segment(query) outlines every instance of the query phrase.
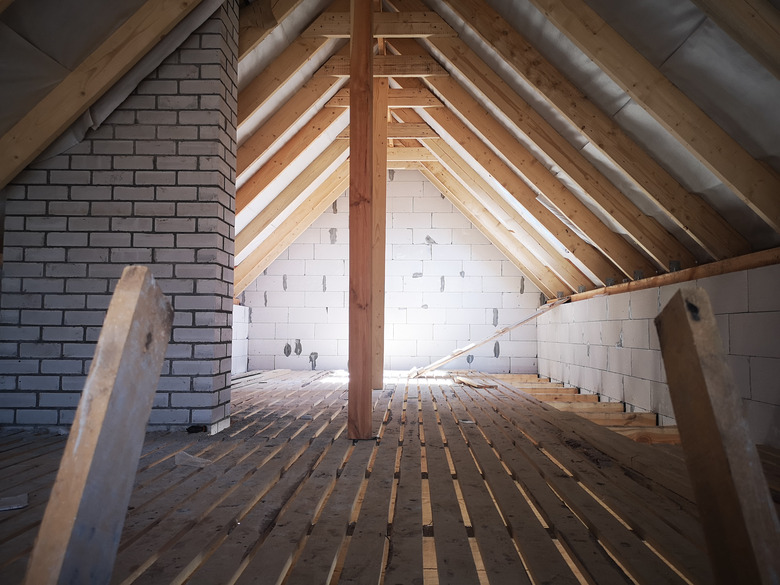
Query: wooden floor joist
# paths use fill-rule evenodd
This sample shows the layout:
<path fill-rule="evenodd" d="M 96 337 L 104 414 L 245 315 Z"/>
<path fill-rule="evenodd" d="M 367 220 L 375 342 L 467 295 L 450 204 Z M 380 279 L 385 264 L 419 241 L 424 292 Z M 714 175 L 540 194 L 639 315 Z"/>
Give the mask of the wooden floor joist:
<path fill-rule="evenodd" d="M 681 450 L 677 445 L 641 445 L 569 412 L 559 410 L 513 385 L 542 386 L 542 380 L 460 373 L 470 379 L 491 384 L 478 388 L 454 382 L 449 374 L 409 379 L 405 373 L 385 372 L 385 388 L 372 392 L 373 424 L 379 439 L 355 443 L 346 439 L 347 399 L 346 373 L 324 371 L 276 371 L 241 375 L 233 385 L 232 426 L 216 435 L 158 432 L 146 434 L 111 583 L 128 585 L 182 583 L 248 582 L 349 584 L 435 582 L 462 585 L 477 583 L 597 583 L 602 584 L 711 583 L 703 533 Z M 0 498 L 27 493 L 29 506 L 0 513 L 0 583 L 20 584 L 64 446 L 65 438 L 4 429 L 0 433 Z M 762 460 L 769 468 L 780 466 L 778 452 L 762 448 Z M 207 461 L 201 468 L 183 464 L 184 453 Z"/>

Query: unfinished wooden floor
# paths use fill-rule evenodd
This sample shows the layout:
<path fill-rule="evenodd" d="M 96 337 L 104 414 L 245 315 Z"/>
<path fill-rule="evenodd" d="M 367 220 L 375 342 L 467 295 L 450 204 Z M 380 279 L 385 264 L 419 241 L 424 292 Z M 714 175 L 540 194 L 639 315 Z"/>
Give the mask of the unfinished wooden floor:
<path fill-rule="evenodd" d="M 330 372 L 268 372 L 244 377 L 234 383 L 232 427 L 217 435 L 155 432 L 147 435 L 112 580 L 117 584 L 376 584 L 433 584 L 700 583 L 713 582 L 680 449 L 676 446 L 639 444 L 569 412 L 558 410 L 522 391 L 523 379 L 489 378 L 496 387 L 474 388 L 444 376 L 410 379 L 402 375 L 387 379 L 384 390 L 374 393 L 376 441 L 353 442 L 346 439 L 346 380 Z M 0 432 L 0 498 L 28 493 L 29 507 L 0 513 L 0 584 L 20 584 L 66 438 L 18 431 Z"/>

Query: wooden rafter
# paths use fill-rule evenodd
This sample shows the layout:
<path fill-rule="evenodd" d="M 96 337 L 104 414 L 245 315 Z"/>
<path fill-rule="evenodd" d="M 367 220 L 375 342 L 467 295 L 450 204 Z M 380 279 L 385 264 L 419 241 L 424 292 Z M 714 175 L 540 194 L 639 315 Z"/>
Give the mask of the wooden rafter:
<path fill-rule="evenodd" d="M 249 117 L 262 107 L 278 88 L 284 85 L 305 63 L 327 47 L 327 39 L 321 38 L 305 39 L 297 38 L 267 67 L 244 88 L 239 94 L 238 103 L 238 126 L 244 124 Z"/>
<path fill-rule="evenodd" d="M 581 262 L 603 282 L 617 282 L 622 280 L 624 274 L 633 278 L 633 268 L 627 273 L 618 271 L 604 254 L 581 239 L 554 214 L 537 200 L 537 194 L 474 133 L 449 112 L 442 111 L 443 116 L 433 116 L 434 121 L 438 124 L 488 172 L 555 237 Z M 414 122 L 419 119 L 416 113 L 405 110 L 393 110 L 405 121 Z M 616 236 L 599 222 L 605 232 Z M 623 245 L 629 245 L 623 240 Z"/>
<path fill-rule="evenodd" d="M 297 6 L 301 4 L 302 0 L 257 0 L 250 3 L 244 3 L 240 4 L 239 19 L 239 60 L 243 59 L 249 53 L 270 33 L 273 28 L 285 19 Z"/>
<path fill-rule="evenodd" d="M 756 160 L 692 101 L 615 31 L 582 0 L 569 0 L 565 3 L 555 0 L 531 0 L 534 4 L 607 74 L 668 131 L 693 155 L 712 172 L 766 223 L 780 234 L 780 176 L 764 164 Z"/>
<path fill-rule="evenodd" d="M 449 5 L 499 54 L 518 76 L 535 87 L 555 110 L 574 127 L 579 129 L 603 155 L 629 176 L 639 188 L 697 241 L 713 258 L 723 258 L 748 252 L 749 248 L 744 238 L 699 197 L 690 194 L 659 164 L 536 50 L 533 46 L 508 24 L 483 0 L 447 0 Z M 463 45 L 447 46 L 447 39 L 435 39 L 437 50 L 448 51 L 447 55 L 459 69 L 484 70 L 484 64 L 463 50 Z M 408 9 L 408 3 L 416 0 L 392 0 L 401 9 Z M 491 84 L 491 79 L 487 77 L 480 87 Z M 453 54 L 457 54 L 460 59 L 452 59 Z M 513 91 L 507 99 L 511 100 Z"/>
<path fill-rule="evenodd" d="M 259 169 L 236 191 L 236 213 L 240 212 L 256 197 L 283 171 L 299 156 L 329 127 L 344 113 L 334 108 L 323 108 L 289 140 Z M 266 153 L 263 151 L 260 156 Z"/>
<path fill-rule="evenodd" d="M 639 246 L 662 268 L 668 268 L 672 261 L 676 261 L 685 268 L 696 263 L 693 255 L 652 218 L 646 215 L 622 193 L 591 163 L 523 100 L 516 94 L 483 62 L 481 67 L 474 62 L 480 58 L 472 54 L 461 60 L 460 55 L 471 52 L 460 40 L 448 40 L 449 48 L 459 42 L 458 51 L 446 51 L 444 56 L 455 61 L 456 68 L 459 61 L 470 60 L 473 67 L 465 67 L 467 76 L 471 75 L 470 81 L 505 115 L 570 177 L 632 237 L 635 243 Z M 502 128 L 501 124 L 492 116 L 452 77 L 438 77 L 427 80 L 428 84 L 464 117 L 479 127 L 484 134 L 493 136 L 493 128 Z M 416 49 L 408 43 L 393 42 L 404 52 Z"/>
<path fill-rule="evenodd" d="M 527 222 L 519 214 L 501 195 L 449 146 L 441 139 L 424 141 L 426 146 L 443 166 L 472 193 L 476 200 L 498 219 L 505 218 L 506 226 L 522 246 L 534 255 L 546 270 L 542 274 L 553 273 L 561 284 L 555 283 L 555 291 L 571 292 L 582 288 L 591 289 L 594 284 L 566 258 L 565 258 Z M 492 239 L 488 234 L 488 240 Z"/>
<path fill-rule="evenodd" d="M 436 12 L 424 11 L 404 13 L 375 12 L 374 17 L 374 37 L 391 38 L 426 38 L 432 36 L 452 36 L 456 34 Z M 307 37 L 350 38 L 350 22 L 348 14 L 327 12 L 319 17 L 301 36 Z"/>
<path fill-rule="evenodd" d="M 775 76 L 780 79 L 780 11 L 767 0 L 693 0 L 697 6 Z"/>
<path fill-rule="evenodd" d="M 420 164 L 420 169 L 424 176 L 494 245 L 525 275 L 549 298 L 554 298 L 559 290 L 566 290 L 565 285 L 531 253 L 527 251 L 508 229 L 463 186 L 444 166 L 437 162 Z"/>
<path fill-rule="evenodd" d="M 321 98 L 323 93 L 330 91 L 338 82 L 335 78 L 325 77 L 314 77 L 306 83 L 239 147 L 237 155 L 237 171 L 239 175 L 242 173 L 279 140 L 288 130 L 290 126 L 294 124 L 309 111 L 317 101 Z"/>
<path fill-rule="evenodd" d="M 148 0 L 21 119 L 0 138 L 0 189 L 6 185 L 99 98 L 124 75 L 179 22 L 197 6 L 200 0 Z"/>
<path fill-rule="evenodd" d="M 235 243 L 235 251 L 236 255 L 241 253 L 270 225 L 273 220 L 296 200 L 311 184 L 315 182 L 348 151 L 348 143 L 344 141 L 334 141 L 331 145 L 300 173 L 242 229 L 236 234 Z"/>
<path fill-rule="evenodd" d="M 281 222 L 276 230 L 235 267 L 234 276 L 234 296 L 238 296 L 286 249 L 342 194 L 349 184 L 349 162 L 344 162 L 326 179 L 314 190 L 312 194 L 285 219 Z"/>

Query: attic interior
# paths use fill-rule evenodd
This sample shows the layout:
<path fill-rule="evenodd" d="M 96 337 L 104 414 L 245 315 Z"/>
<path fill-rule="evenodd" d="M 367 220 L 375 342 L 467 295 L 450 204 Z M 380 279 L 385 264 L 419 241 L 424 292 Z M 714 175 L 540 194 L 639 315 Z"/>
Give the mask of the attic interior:
<path fill-rule="evenodd" d="M 116 535 L 112 582 L 407 583 L 689 583 L 771 581 L 777 525 L 780 395 L 780 296 L 780 119 L 780 16 L 772 2 L 679 1 L 624 3 L 607 0 L 399 0 L 367 2 L 372 25 L 353 29 L 348 0 L 105 2 L 0 1 L 0 139 L 3 222 L 0 495 L 0 574 L 4 583 L 23 582 L 95 351 L 112 292 L 127 264 L 146 265 L 173 306 L 173 325 L 120 535 Z M 735 491 L 765 499 L 769 512 L 750 536 L 756 563 L 729 564 L 728 550 L 714 550 L 681 417 L 675 411 L 654 320 L 681 287 L 692 284 L 708 292 L 748 442 L 759 446 L 758 476 L 746 474 Z M 464 346 L 444 368 L 413 374 Z M 503 326 L 525 322 L 501 337 L 478 346 Z M 64 564 L 76 569 L 83 558 L 73 552 Z"/>

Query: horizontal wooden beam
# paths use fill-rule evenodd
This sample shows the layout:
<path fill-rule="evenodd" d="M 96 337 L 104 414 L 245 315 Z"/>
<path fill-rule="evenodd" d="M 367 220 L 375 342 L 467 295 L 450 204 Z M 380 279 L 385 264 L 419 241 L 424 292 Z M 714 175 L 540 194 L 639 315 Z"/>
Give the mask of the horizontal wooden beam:
<path fill-rule="evenodd" d="M 455 36 L 456 34 L 436 12 L 426 11 L 416 12 L 375 12 L 373 21 L 374 37 L 391 38 L 426 38 L 432 36 Z M 322 36 L 332 38 L 350 38 L 350 15 L 345 13 L 331 13 L 323 13 L 301 36 L 306 37 Z"/>
<path fill-rule="evenodd" d="M 780 264 L 780 247 L 770 249 L 724 260 L 701 265 L 691 268 L 630 282 L 612 285 L 577 294 L 571 296 L 571 302 L 592 298 L 597 296 L 619 294 L 686 282 L 709 277 L 776 264 Z"/>
<path fill-rule="evenodd" d="M 133 14 L 20 120 L 0 138 L 0 190 L 6 185 L 58 137 L 88 108 L 123 76 L 177 24 L 199 4 L 201 0 L 148 0 Z"/>
<path fill-rule="evenodd" d="M 414 139 L 437 138 L 438 134 L 427 123 L 387 123 L 387 139 Z M 350 127 L 348 127 L 338 135 L 338 139 L 346 139 L 350 138 Z"/>
<path fill-rule="evenodd" d="M 378 77 L 423 77 L 437 75 L 449 75 L 430 55 L 423 56 L 419 55 L 403 56 L 399 55 L 374 55 L 373 76 Z M 336 55 L 332 57 L 318 70 L 317 74 L 344 77 L 350 76 L 349 57 Z"/>
<path fill-rule="evenodd" d="M 412 108 L 419 107 L 423 108 L 432 107 L 443 107 L 444 105 L 428 88 L 410 88 L 406 89 L 388 89 L 388 107 L 393 108 L 408 107 Z M 326 103 L 326 107 L 349 107 L 349 89 L 345 88 L 340 90 Z"/>
<path fill-rule="evenodd" d="M 387 148 L 387 159 L 388 163 L 392 162 L 409 161 L 435 161 L 436 159 L 434 155 L 426 148 L 422 147 L 403 147 L 395 146 Z"/>

